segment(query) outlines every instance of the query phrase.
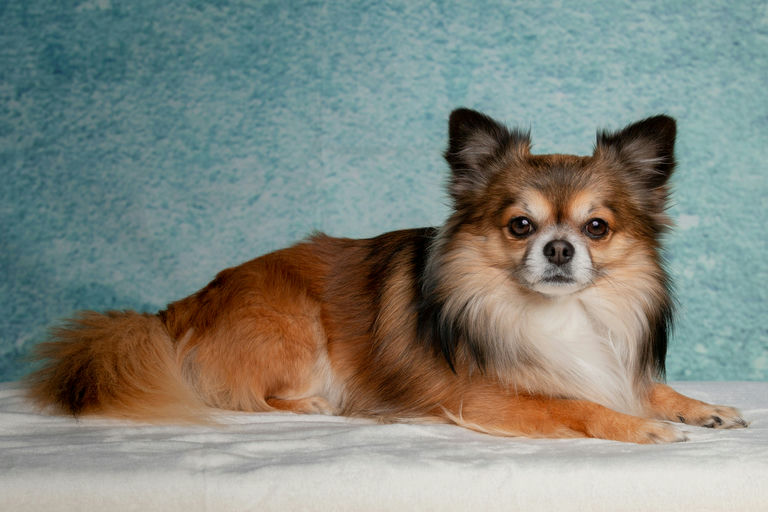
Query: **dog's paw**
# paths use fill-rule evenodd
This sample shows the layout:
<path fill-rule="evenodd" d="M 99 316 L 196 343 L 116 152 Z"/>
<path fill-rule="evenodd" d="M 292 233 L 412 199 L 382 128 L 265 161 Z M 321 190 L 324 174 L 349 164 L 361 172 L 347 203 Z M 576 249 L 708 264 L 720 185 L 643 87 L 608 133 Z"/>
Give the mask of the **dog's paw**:
<path fill-rule="evenodd" d="M 726 406 L 704 404 L 691 413 L 687 416 L 681 414 L 678 418 L 682 423 L 710 428 L 722 429 L 739 428 L 746 428 L 749 423 L 742 418 L 740 411 L 734 408 Z"/>
<path fill-rule="evenodd" d="M 674 425 L 666 422 L 654 420 L 646 420 L 638 432 L 637 438 L 635 442 L 643 444 L 660 444 L 680 442 L 684 442 L 688 440 L 687 435 Z"/>
<path fill-rule="evenodd" d="M 324 397 L 315 396 L 305 399 L 305 413 L 316 414 L 333 415 L 337 413 L 337 409 L 330 404 Z"/>
<path fill-rule="evenodd" d="M 339 412 L 329 401 L 322 397 L 318 396 L 305 397 L 307 398 L 291 399 L 269 398 L 266 400 L 267 404 L 277 410 L 302 414 L 318 414 L 333 415 Z"/>

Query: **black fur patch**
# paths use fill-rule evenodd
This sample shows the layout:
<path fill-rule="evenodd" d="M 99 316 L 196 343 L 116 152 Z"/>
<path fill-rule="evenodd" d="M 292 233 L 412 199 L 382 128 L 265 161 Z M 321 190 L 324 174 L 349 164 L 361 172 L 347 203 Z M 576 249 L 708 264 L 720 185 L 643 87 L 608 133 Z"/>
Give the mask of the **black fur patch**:
<path fill-rule="evenodd" d="M 443 303 L 429 300 L 423 297 L 418 306 L 418 334 L 421 341 L 436 354 L 441 354 L 444 358 L 453 372 L 456 372 L 454 364 L 456 348 L 456 341 L 453 326 L 446 322 L 442 314 L 443 307 Z"/>
<path fill-rule="evenodd" d="M 667 300 L 662 303 L 654 318 L 651 319 L 648 335 L 647 345 L 647 349 L 644 353 L 641 364 L 643 368 L 651 368 L 655 377 L 663 380 L 665 376 L 666 370 L 665 362 L 668 345 L 668 340 L 672 330 L 674 313 L 674 302 L 671 296 L 669 283 L 665 283 L 668 291 Z"/>
<path fill-rule="evenodd" d="M 461 320 L 465 315 L 463 310 L 454 316 L 449 316 L 446 311 L 445 301 L 440 298 L 436 291 L 436 284 L 433 277 L 426 274 L 425 269 L 428 256 L 428 247 L 420 255 L 418 261 L 414 260 L 414 270 L 418 285 L 418 291 L 416 295 L 417 325 L 418 335 L 421 342 L 434 353 L 443 357 L 452 371 L 456 373 L 455 364 L 459 351 L 464 351 L 465 354 L 481 372 L 486 369 L 487 357 L 481 345 L 468 330 Z"/>
<path fill-rule="evenodd" d="M 435 289 L 436 285 L 433 277 L 428 275 L 426 270 L 431 246 L 437 235 L 437 230 L 433 230 L 430 234 L 429 239 L 425 237 L 422 244 L 417 247 L 413 255 L 413 281 L 416 287 L 414 304 L 417 314 L 417 332 L 419 339 L 423 345 L 437 355 L 442 355 L 452 371 L 456 373 L 454 364 L 458 337 L 459 327 L 449 320 L 444 313 L 444 302 L 438 299 Z"/>

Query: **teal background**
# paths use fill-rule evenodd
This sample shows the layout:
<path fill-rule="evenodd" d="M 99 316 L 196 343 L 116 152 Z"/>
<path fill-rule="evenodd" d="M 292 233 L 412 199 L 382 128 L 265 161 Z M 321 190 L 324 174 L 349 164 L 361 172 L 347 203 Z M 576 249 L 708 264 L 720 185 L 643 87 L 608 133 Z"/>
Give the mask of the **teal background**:
<path fill-rule="evenodd" d="M 0 380 L 17 379 L 29 368 L 21 359 L 50 325 L 80 309 L 132 308 L 151 312 L 204 286 L 219 270 L 298 240 L 316 229 L 340 236 L 364 237 L 399 228 L 438 224 L 447 216 L 446 167 L 442 160 L 449 111 L 458 106 L 473 107 L 511 124 L 531 129 L 535 152 L 591 153 L 597 127 L 614 128 L 662 111 L 678 118 L 678 167 L 672 213 L 679 227 L 669 237 L 668 259 L 681 306 L 667 364 L 670 379 L 768 379 L 766 179 L 768 152 L 768 7 L 765 1 L 662 2 L 645 0 L 560 2 L 272 1 L 87 0 L 79 1 L 6 0 L 0 8 Z"/>

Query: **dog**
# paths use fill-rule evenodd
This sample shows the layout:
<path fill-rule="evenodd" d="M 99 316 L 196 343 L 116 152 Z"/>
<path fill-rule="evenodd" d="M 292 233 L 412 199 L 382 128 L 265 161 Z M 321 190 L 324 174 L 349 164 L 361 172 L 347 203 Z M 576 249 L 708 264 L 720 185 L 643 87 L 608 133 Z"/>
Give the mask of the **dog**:
<path fill-rule="evenodd" d="M 674 166 L 675 120 L 665 115 L 651 117 L 614 132 L 599 131 L 592 156 L 531 154 L 530 134 L 510 128 L 481 113 L 461 107 L 450 114 L 448 148 L 444 154 L 451 171 L 448 188 L 454 209 L 442 227 L 395 231 L 362 241 L 316 234 L 305 241 L 220 272 L 207 287 L 153 315 L 128 311 L 84 312 L 51 332 L 51 339 L 36 348 L 41 367 L 28 378 L 30 396 L 42 406 L 73 415 L 95 414 L 149 421 L 205 421 L 214 408 L 253 412 L 283 411 L 364 417 L 386 422 L 445 422 L 493 435 L 559 438 L 588 437 L 636 443 L 667 443 L 687 440 L 674 422 L 713 428 L 747 427 L 738 410 L 685 397 L 663 383 L 667 342 L 673 311 L 669 277 L 662 264 L 661 238 L 671 223 L 665 212 Z"/>

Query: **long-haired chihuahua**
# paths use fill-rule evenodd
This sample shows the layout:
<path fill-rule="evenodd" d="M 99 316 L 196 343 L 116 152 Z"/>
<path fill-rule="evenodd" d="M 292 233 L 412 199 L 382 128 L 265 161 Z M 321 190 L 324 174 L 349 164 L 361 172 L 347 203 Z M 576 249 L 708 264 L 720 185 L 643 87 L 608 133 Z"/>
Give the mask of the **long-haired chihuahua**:
<path fill-rule="evenodd" d="M 495 435 L 542 437 L 592 437 L 639 443 L 685 441 L 685 436 L 671 421 L 713 428 L 746 427 L 737 410 L 689 399 L 662 383 L 673 304 L 668 276 L 662 265 L 659 242 L 669 223 L 666 211 L 668 181 L 674 169 L 675 120 L 666 116 L 651 117 L 614 132 L 599 132 L 592 156 L 531 154 L 529 134 L 511 129 L 480 113 L 461 108 L 450 115 L 447 161 L 451 169 L 449 189 L 454 209 L 441 227 L 398 231 L 363 240 L 316 235 L 303 242 L 222 271 L 207 287 L 153 315 L 133 312 L 85 312 L 56 329 L 36 353 L 46 362 L 29 378 L 30 394 L 37 402 L 71 414 L 98 414 L 152 421 L 206 421 L 212 408 L 259 412 L 276 410 L 376 418 L 383 421 L 448 422 Z"/>

